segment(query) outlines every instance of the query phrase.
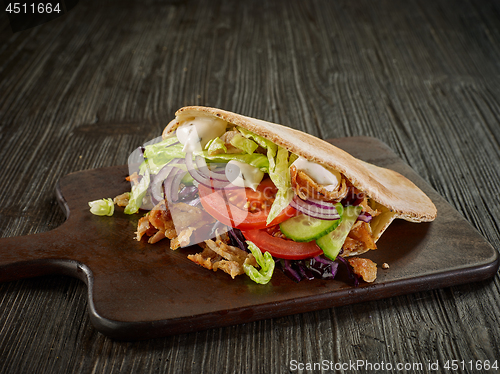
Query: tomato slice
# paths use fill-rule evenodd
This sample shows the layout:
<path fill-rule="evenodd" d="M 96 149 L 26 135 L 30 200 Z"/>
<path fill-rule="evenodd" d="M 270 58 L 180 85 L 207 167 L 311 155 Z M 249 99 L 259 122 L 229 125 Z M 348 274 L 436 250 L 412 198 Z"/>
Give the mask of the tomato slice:
<path fill-rule="evenodd" d="M 251 230 L 260 229 L 280 223 L 296 214 L 296 210 L 290 206 L 286 207 L 268 226 L 266 222 L 269 212 L 277 191 L 277 189 L 269 178 L 261 182 L 256 192 L 249 188 L 223 189 L 216 189 L 199 184 L 198 188 L 201 201 L 203 207 L 208 213 L 219 221 L 229 226 L 243 230 Z"/>
<path fill-rule="evenodd" d="M 247 240 L 251 241 L 263 251 L 261 252 L 269 252 L 272 256 L 283 259 L 298 260 L 314 257 L 323 253 L 323 251 L 317 245 L 315 241 L 307 242 L 303 243 L 272 236 L 265 230 L 248 230 L 242 232 L 244 236 Z"/>

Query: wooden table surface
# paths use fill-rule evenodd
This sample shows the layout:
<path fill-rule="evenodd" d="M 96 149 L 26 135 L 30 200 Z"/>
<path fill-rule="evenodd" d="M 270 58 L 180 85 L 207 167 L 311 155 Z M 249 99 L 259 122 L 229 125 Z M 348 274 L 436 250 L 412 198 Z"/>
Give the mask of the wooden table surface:
<path fill-rule="evenodd" d="M 493 1 L 277 1 L 111 1 L 83 0 L 69 13 L 49 23 L 13 34 L 4 13 L 0 19 L 0 236 L 6 237 L 45 232 L 58 226 L 65 220 L 53 192 L 58 179 L 71 172 L 126 163 L 129 152 L 144 142 L 158 136 L 178 108 L 187 105 L 213 106 L 295 127 L 320 137 L 373 136 L 385 142 L 469 221 L 498 251 L 500 244 L 499 224 L 500 220 L 500 4 Z M 414 372 L 434 372 L 428 363 L 438 364 L 441 372 L 476 372 L 476 365 L 500 363 L 500 284 L 498 274 L 492 280 L 229 327 L 139 342 L 116 342 L 95 331 L 87 315 L 87 291 L 84 283 L 66 276 L 47 276 L 0 284 L 0 373 L 154 373 L 299 372 L 299 364 L 323 363 L 317 371 L 305 366 L 303 372 L 333 372 L 331 364 L 344 364 L 338 372 L 354 372 L 348 362 L 424 364 Z M 458 360 L 458 370 L 444 370 L 446 361 Z"/>

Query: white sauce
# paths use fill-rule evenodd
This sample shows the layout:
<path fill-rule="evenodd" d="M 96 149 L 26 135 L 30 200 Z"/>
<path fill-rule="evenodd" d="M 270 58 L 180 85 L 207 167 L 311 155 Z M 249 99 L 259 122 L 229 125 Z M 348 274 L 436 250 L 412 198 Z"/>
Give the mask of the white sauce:
<path fill-rule="evenodd" d="M 305 173 L 318 184 L 320 185 L 328 191 L 334 191 L 338 189 L 340 185 L 341 181 L 341 174 L 336 171 L 331 172 L 324 167 L 316 163 L 309 161 L 302 157 L 300 157 L 291 164 L 296 167 L 296 169 L 304 172 Z"/>
<path fill-rule="evenodd" d="M 255 191 L 257 187 L 260 183 L 264 177 L 264 173 L 260 169 L 245 163 L 234 160 L 230 160 L 226 166 L 225 171 L 226 176 L 232 184 L 241 187 L 250 187 Z"/>
<path fill-rule="evenodd" d="M 185 152 L 201 151 L 209 141 L 224 134 L 228 123 L 223 120 L 218 118 L 206 117 L 199 117 L 187 121 L 177 128 L 176 133 L 178 140 L 179 138 L 180 143 L 184 145 L 183 150 Z"/>

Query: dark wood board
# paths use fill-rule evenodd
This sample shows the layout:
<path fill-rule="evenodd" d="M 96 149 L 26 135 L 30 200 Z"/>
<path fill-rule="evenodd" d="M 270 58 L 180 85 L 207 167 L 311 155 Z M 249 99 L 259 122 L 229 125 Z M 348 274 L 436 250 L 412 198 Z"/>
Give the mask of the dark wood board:
<path fill-rule="evenodd" d="M 332 139 L 331 142 L 363 160 L 398 171 L 409 178 L 429 195 L 438 208 L 438 218 L 432 223 L 415 224 L 399 220 L 393 223 L 378 243 L 379 249 L 366 255 L 380 265 L 385 262 L 390 263 L 390 270 L 379 269 L 378 279 L 372 284 L 362 284 L 356 289 L 344 280 L 324 281 L 318 280 L 295 283 L 277 271 L 268 285 L 257 285 L 244 275 L 233 280 L 225 273 L 205 270 L 187 259 L 187 254 L 198 251 L 199 247 L 170 251 L 167 240 L 154 245 L 132 240 L 139 215 L 126 216 L 119 207 L 113 217 L 100 217 L 89 214 L 88 201 L 105 197 L 113 197 L 128 190 L 130 185 L 124 179 L 127 174 L 127 165 L 76 172 L 61 179 L 57 191 L 59 200 L 68 217 L 64 224 L 50 232 L 20 237 L 4 238 L 0 240 L 0 282 L 53 273 L 61 273 L 77 277 L 87 283 L 91 320 L 97 329 L 110 337 L 129 340 L 150 338 L 242 323 L 332 307 L 482 280 L 494 276 L 499 266 L 498 254 L 467 221 L 385 145 L 377 139 L 366 137 Z"/>

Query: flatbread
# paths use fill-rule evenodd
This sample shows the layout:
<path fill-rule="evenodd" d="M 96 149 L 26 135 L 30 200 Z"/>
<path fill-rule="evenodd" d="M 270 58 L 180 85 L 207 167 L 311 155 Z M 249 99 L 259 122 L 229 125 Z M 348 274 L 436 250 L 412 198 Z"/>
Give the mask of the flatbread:
<path fill-rule="evenodd" d="M 371 200 L 376 202 L 376 208 L 383 213 L 373 218 L 370 224 L 375 241 L 379 239 L 382 234 L 395 218 L 399 218 L 413 222 L 428 222 L 434 220 L 437 214 L 437 209 L 427 195 L 408 179 L 395 171 L 376 166 L 355 158 L 346 152 L 325 141 L 303 132 L 281 125 L 240 115 L 219 109 L 206 107 L 191 106 L 179 109 L 176 113 L 176 118 L 168 124 L 163 133 L 164 137 L 177 128 L 181 122 L 191 117 L 207 116 L 220 118 L 228 122 L 242 127 L 264 137 L 287 150 L 308 160 L 320 164 L 328 169 L 338 171 L 345 177 L 359 190 L 365 193 Z"/>

